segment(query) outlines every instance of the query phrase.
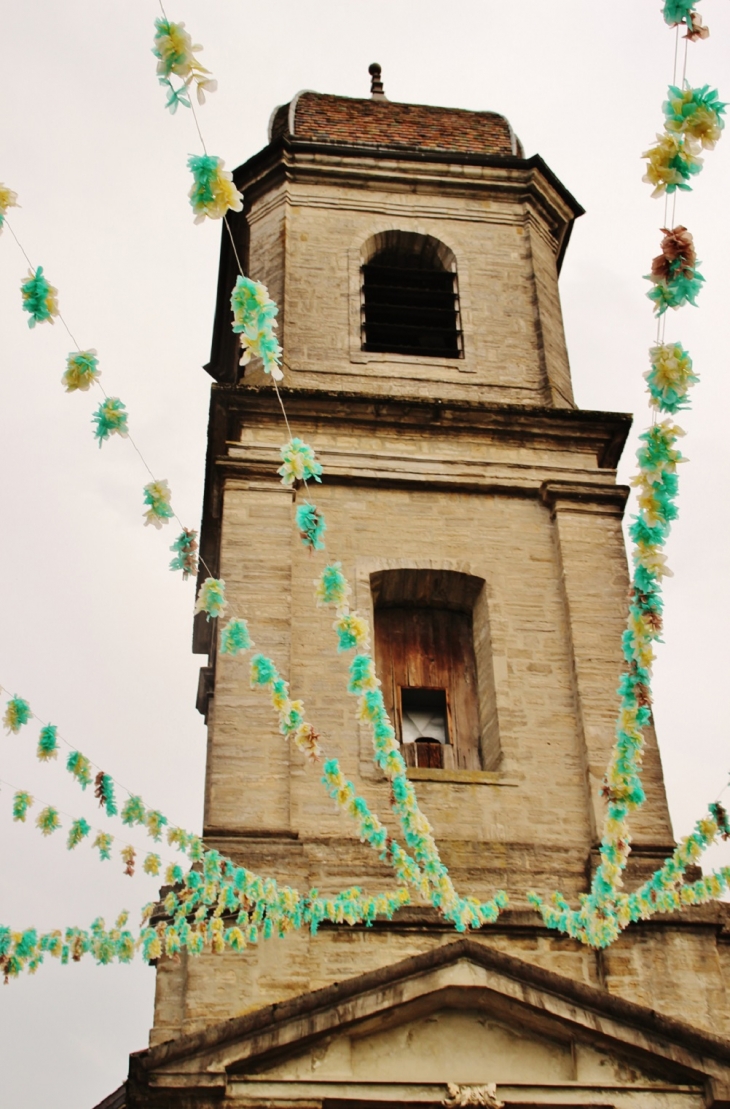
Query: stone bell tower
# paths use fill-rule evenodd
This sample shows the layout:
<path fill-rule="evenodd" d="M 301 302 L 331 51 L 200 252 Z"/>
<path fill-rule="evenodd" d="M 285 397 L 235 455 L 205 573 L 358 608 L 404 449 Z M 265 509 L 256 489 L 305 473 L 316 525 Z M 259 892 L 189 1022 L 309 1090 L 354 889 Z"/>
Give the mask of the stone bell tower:
<path fill-rule="evenodd" d="M 539 156 L 526 157 L 508 121 L 499 114 L 389 102 L 376 65 L 369 100 L 302 91 L 272 114 L 267 145 L 235 173 L 246 204 L 223 241 L 210 373 L 213 383 L 201 549 L 208 567 L 225 580 L 231 607 L 247 617 L 257 648 L 272 658 L 356 788 L 392 827 L 388 783 L 373 763 L 371 740 L 346 692 L 348 660 L 336 654 L 331 611 L 315 607 L 312 582 L 323 566 L 302 545 L 295 522 L 296 494 L 278 481 L 279 447 L 289 438 L 272 384 L 255 363 L 241 370 L 228 307 L 238 263 L 278 301 L 285 376 L 282 392 L 292 432 L 314 445 L 325 472 L 315 500 L 327 518 L 327 559 L 340 561 L 353 587 L 353 605 L 370 619 L 384 696 L 421 804 L 458 891 L 485 899 L 503 887 L 511 902 L 497 923 L 462 939 L 428 906 L 416 904 L 372 927 L 324 926 L 315 938 L 304 931 L 234 953 L 160 961 L 151 1049 L 133 1057 L 124 1102 L 130 1106 L 304 1106 L 328 1109 L 447 1104 L 693 1106 L 730 1105 L 729 1015 L 724 980 L 729 957 L 721 905 L 635 926 L 601 954 L 548 931 L 527 903 L 526 890 L 560 890 L 574 902 L 591 878 L 603 817 L 600 787 L 612 744 L 628 581 L 621 522 L 628 490 L 616 484 L 616 467 L 630 424 L 628 415 L 580 410 L 574 402 L 558 290 L 560 267 L 580 206 Z M 194 650 L 206 655 L 197 702 L 209 725 L 204 841 L 247 866 L 306 891 L 395 888 L 393 875 L 333 807 L 311 765 L 281 739 L 268 699 L 250 689 L 247 664 L 218 656 L 212 626 L 198 617 Z M 646 875 L 672 851 L 673 840 L 655 737 L 649 732 L 644 775 L 648 802 L 634 822 L 630 882 Z"/>

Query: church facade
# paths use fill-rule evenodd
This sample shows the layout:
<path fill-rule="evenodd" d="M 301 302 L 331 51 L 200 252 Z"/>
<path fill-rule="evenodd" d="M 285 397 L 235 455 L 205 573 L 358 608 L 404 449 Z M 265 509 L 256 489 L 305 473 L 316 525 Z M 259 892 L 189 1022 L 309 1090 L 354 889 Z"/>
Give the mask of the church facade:
<path fill-rule="evenodd" d="M 394 1105 L 711 1107 L 730 1105 L 730 951 L 724 906 L 716 904 L 632 926 L 612 948 L 598 952 L 547 930 L 525 895 L 559 889 L 575 904 L 595 868 L 604 808 L 600 788 L 612 745 L 629 579 L 621 523 L 628 490 L 616 483 L 616 468 L 631 422 L 625 414 L 580 410 L 573 396 L 558 290 L 559 269 L 580 206 L 539 156 L 527 157 L 507 120 L 496 114 L 388 102 L 376 71 L 370 100 L 303 92 L 272 115 L 268 145 L 235 172 L 246 205 L 224 237 L 211 363 L 212 390 L 201 554 L 211 571 L 225 580 L 232 610 L 247 617 L 257 648 L 273 658 L 332 754 L 373 810 L 393 824 L 387 781 L 373 763 L 371 738 L 347 693 L 347 660 L 337 653 L 330 611 L 315 606 L 313 582 L 324 564 L 302 546 L 295 520 L 298 492 L 278 482 L 279 448 L 289 437 L 276 394 L 256 363 L 241 369 L 228 306 L 238 263 L 277 300 L 284 357 L 282 394 L 292 433 L 313 444 L 325 473 L 314 499 L 327 518 L 327 560 L 339 560 L 353 588 L 352 604 L 370 620 L 382 689 L 412 780 L 458 891 L 485 899 L 504 888 L 511 904 L 495 924 L 462 938 L 429 907 L 415 904 L 372 926 L 323 926 L 314 938 L 306 930 L 230 953 L 160 960 L 150 1048 L 131 1058 L 129 1080 L 108 1107 L 387 1109 Z M 197 617 L 194 648 L 206 656 L 197 699 L 208 725 L 204 842 L 240 863 L 303 890 L 394 889 L 394 876 L 334 809 L 313 766 L 282 740 L 267 698 L 250 689 L 247 664 L 218 656 L 212 625 Z M 645 878 L 674 848 L 656 738 L 649 727 L 643 774 L 648 801 L 635 820 L 627 885 Z"/>

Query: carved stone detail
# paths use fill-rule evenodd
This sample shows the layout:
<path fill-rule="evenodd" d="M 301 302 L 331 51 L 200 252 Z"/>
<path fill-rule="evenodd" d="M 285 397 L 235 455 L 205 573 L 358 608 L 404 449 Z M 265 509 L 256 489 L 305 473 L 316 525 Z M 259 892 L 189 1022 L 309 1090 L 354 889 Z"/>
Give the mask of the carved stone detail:
<path fill-rule="evenodd" d="M 485 1106 L 489 1109 L 504 1109 L 504 1103 L 497 1099 L 497 1088 L 495 1083 L 489 1083 L 484 1085 L 472 1086 L 447 1083 L 448 1097 L 440 1103 L 447 1109 L 456 1109 L 456 1107 L 479 1106 Z"/>

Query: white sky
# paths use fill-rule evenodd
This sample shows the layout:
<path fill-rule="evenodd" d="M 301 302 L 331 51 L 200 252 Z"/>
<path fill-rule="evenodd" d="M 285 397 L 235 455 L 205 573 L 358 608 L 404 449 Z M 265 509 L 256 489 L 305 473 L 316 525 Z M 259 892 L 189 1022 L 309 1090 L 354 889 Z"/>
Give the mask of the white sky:
<path fill-rule="evenodd" d="M 271 0 L 262 6 L 228 0 L 169 0 L 168 16 L 185 20 L 220 86 L 201 113 L 208 147 L 233 168 L 264 145 L 270 111 L 300 89 L 366 96 L 369 62 L 379 60 L 390 99 L 504 112 L 531 154 L 538 151 L 588 211 L 575 228 L 560 282 L 578 404 L 637 413 L 637 431 L 648 421 L 642 378 L 654 330 L 643 278 L 657 249 L 664 204 L 650 200 L 638 155 L 653 141 L 672 68 L 674 36 L 662 23 L 659 0 L 510 0 Z M 189 111 L 168 116 L 151 51 L 154 0 L 12 3 L 2 9 L 5 103 L 0 119 L 0 179 L 18 191 L 23 209 L 9 214 L 24 247 L 60 290 L 61 309 L 82 345 L 98 347 L 105 388 L 127 402 L 132 430 L 158 475 L 169 478 L 178 512 L 193 527 L 199 522 L 210 380 L 200 367 L 209 359 L 220 228 L 192 225 L 186 156 L 199 150 Z M 71 343 L 59 324 L 28 330 L 17 287 L 27 268 L 9 233 L 0 237 L 0 511 L 3 522 L 0 680 L 108 770 L 179 822 L 195 828 L 201 820 L 205 732 L 194 705 L 200 659 L 190 654 L 192 587 L 166 571 L 173 526 L 160 533 L 141 527 L 141 489 L 147 478 L 131 446 L 116 439 L 97 449 L 89 421 L 96 399 L 64 393 L 59 381 Z M 666 337 L 684 342 L 701 376 L 692 412 L 682 418 L 691 465 L 682 470 L 681 516 L 668 550 L 676 576 L 667 587 L 666 640 L 656 670 L 656 716 L 676 833 L 685 833 L 727 780 L 728 559 L 726 318 L 728 296 L 730 140 L 708 156 L 692 195 L 680 198 L 676 217 L 693 231 L 707 284 L 697 308 L 671 318 Z M 98 968 L 90 961 L 63 969 L 50 960 L 37 974 L 0 990 L 0 1093 L 3 1105 L 88 1109 L 124 1080 L 129 1052 L 146 1046 L 155 974 L 144 966 Z M 101 865 L 85 845 L 67 854 L 61 833 L 46 842 L 32 825 L 11 823 L 12 789 L 0 788 L 0 920 L 14 927 L 84 925 L 127 906 L 133 913 L 156 892 L 155 879 L 123 877 L 118 860 Z M 34 757 L 37 727 L 3 739 L 0 776 L 79 815 L 95 812 L 59 764 L 40 768 Z M 690 47 L 688 76 L 694 85 L 709 82 L 730 98 L 730 6 L 705 0 L 700 10 L 713 31 L 710 41 Z M 633 437 L 619 476 L 631 477 Z"/>

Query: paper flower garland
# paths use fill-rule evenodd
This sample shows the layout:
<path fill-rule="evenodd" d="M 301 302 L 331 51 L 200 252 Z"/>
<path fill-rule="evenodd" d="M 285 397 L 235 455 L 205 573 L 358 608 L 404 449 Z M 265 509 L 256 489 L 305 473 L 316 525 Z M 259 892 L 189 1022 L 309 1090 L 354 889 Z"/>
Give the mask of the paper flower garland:
<path fill-rule="evenodd" d="M 690 356 L 678 342 L 653 347 L 650 351 L 651 369 L 644 374 L 651 398 L 650 403 L 654 408 L 673 414 L 688 407 L 687 395 L 690 386 L 700 380 L 693 372 L 693 364 Z"/>
<path fill-rule="evenodd" d="M 113 840 L 113 836 L 108 833 L 100 831 L 95 838 L 92 846 L 99 851 L 100 861 L 106 861 L 111 859 L 111 851 Z"/>
<path fill-rule="evenodd" d="M 122 823 L 131 826 L 145 823 L 146 812 L 141 797 L 135 795 L 131 795 L 122 807 L 121 814 Z"/>
<path fill-rule="evenodd" d="M 187 872 L 173 863 L 166 868 L 166 882 L 180 885 L 179 893 L 170 892 L 163 903 L 168 919 L 161 925 L 143 930 L 136 943 L 128 933 L 120 953 L 115 955 L 113 935 L 102 929 L 103 922 L 95 921 L 90 930 L 67 929 L 65 945 L 60 931 L 38 935 L 34 929 L 18 934 L 0 926 L 0 972 L 14 978 L 22 969 L 35 970 L 47 953 L 61 958 L 62 962 L 90 953 L 102 964 L 118 957 L 127 962 L 138 943 L 149 958 L 162 951 L 172 955 L 184 948 L 194 955 L 206 950 L 241 949 L 251 943 L 307 925 L 314 934 L 323 920 L 369 924 L 379 916 L 390 918 L 398 908 L 410 901 L 405 888 L 387 894 L 367 895 L 354 886 L 332 897 L 320 898 L 315 891 L 305 898 L 289 887 L 278 887 L 274 879 L 263 879 L 213 851 L 206 851 L 200 838 L 176 827 L 167 827 L 167 843 L 186 853 L 194 869 Z M 297 704 L 288 700 L 286 683 L 280 679 L 272 663 L 261 655 L 257 662 L 257 676 L 270 681 L 272 700 L 289 728 L 297 721 Z M 150 836 L 159 839 L 167 822 L 162 812 L 146 809 L 140 797 L 132 796 L 123 811 L 129 822 L 145 825 Z M 365 803 L 350 796 L 346 788 L 343 800 L 362 826 L 363 832 L 380 840 L 378 819 L 370 817 Z M 418 867 L 398 845 L 388 840 L 396 871 L 418 878 Z M 316 733 L 310 725 L 300 723 L 294 738 L 309 756 L 317 754 Z M 113 836 L 99 831 L 92 844 L 102 861 L 110 858 Z M 136 865 L 136 850 L 131 844 L 120 851 L 126 874 L 133 876 Z M 102 804 L 109 795 L 110 779 L 100 771 L 95 780 L 95 794 Z M 41 822 L 47 834 L 61 826 L 57 811 L 48 805 Z M 32 800 L 28 794 L 18 793 L 13 801 L 17 819 L 23 819 Z M 155 875 L 161 871 L 160 857 L 151 851 L 145 858 L 142 871 Z M 224 912 L 238 912 L 235 927 L 225 930 L 215 914 Z M 68 842 L 70 850 L 78 842 L 85 825 L 78 824 Z M 156 905 L 150 904 L 143 913 L 148 920 Z M 328 767 L 331 782 L 334 768 Z M 79 767 L 78 756 L 72 764 Z"/>
<path fill-rule="evenodd" d="M 69 393 L 77 390 L 86 391 L 100 378 L 101 374 L 98 368 L 97 350 L 93 349 L 82 351 L 72 352 L 67 355 L 67 367 L 62 377 L 62 383 Z"/>
<path fill-rule="evenodd" d="M 129 435 L 128 416 L 124 403 L 117 397 L 108 397 L 100 405 L 92 417 L 92 422 L 96 424 L 94 434 L 99 442 L 99 446 L 113 434 L 125 438 Z"/>
<path fill-rule="evenodd" d="M 341 562 L 336 562 L 327 566 L 315 583 L 316 588 L 315 597 L 318 605 L 333 605 L 338 611 L 347 605 L 350 592 L 350 588 L 342 571 Z"/>
<path fill-rule="evenodd" d="M 158 530 L 175 515 L 171 505 L 171 492 L 167 480 L 163 479 L 159 481 L 153 481 L 144 486 L 144 502 L 149 508 L 143 513 L 145 520 L 145 526 L 152 525 Z"/>
<path fill-rule="evenodd" d="M 361 841 L 367 842 L 381 853 L 387 848 L 388 837 L 387 831 L 378 818 L 370 812 L 364 798 L 358 797 L 352 783 L 346 780 L 336 759 L 330 759 L 324 764 L 322 781 L 331 797 L 336 801 L 338 806 L 349 814 L 357 823 Z"/>
<path fill-rule="evenodd" d="M 105 809 L 107 816 L 111 817 L 117 815 L 118 811 L 115 798 L 113 778 L 101 771 L 96 774 L 94 785 L 95 785 L 94 796 L 99 801 L 99 806 Z"/>
<path fill-rule="evenodd" d="M 48 836 L 61 827 L 61 824 L 58 812 L 53 807 L 49 805 L 42 810 L 36 819 L 36 825 L 44 836 Z"/>
<path fill-rule="evenodd" d="M 50 724 L 42 727 L 39 737 L 37 752 L 37 756 L 40 761 L 46 761 L 56 758 L 58 751 L 57 730 L 56 726 Z"/>
<path fill-rule="evenodd" d="M 655 286 L 646 295 L 653 301 L 657 315 L 661 315 L 669 307 L 677 309 L 685 304 L 696 306 L 696 298 L 704 282 L 704 277 L 695 269 L 697 260 L 692 235 L 683 225 L 670 230 L 663 228 L 664 238 L 661 244 L 662 253 L 653 260 L 651 272 L 646 278 Z"/>
<path fill-rule="evenodd" d="M 35 327 L 36 323 L 49 322 L 53 324 L 54 318 L 58 316 L 59 311 L 57 297 L 57 289 L 49 284 L 43 273 L 43 267 L 39 266 L 35 271 L 29 269 L 29 276 L 21 285 L 21 290 L 23 301 L 22 308 L 31 315 L 27 323 L 30 328 Z"/>
<path fill-rule="evenodd" d="M 193 44 L 184 22 L 174 23 L 163 18 L 155 20 L 155 31 L 153 54 L 158 58 L 157 71 L 159 82 L 167 89 L 168 95 L 166 106 L 174 114 L 180 104 L 186 107 L 191 107 L 188 95 L 189 86 L 195 81 L 198 102 L 203 105 L 206 92 L 215 92 L 218 83 L 209 76 L 209 72 L 196 58 L 194 52 L 204 49 L 198 44 Z M 170 79 L 173 74 L 184 82 L 179 88 L 175 89 Z"/>
<path fill-rule="evenodd" d="M 365 653 L 355 656 L 351 664 L 348 691 L 358 697 L 358 719 L 372 728 L 375 762 L 391 781 L 392 806 L 400 821 L 412 858 L 395 844 L 391 845 L 390 861 L 401 880 L 412 884 L 460 931 L 495 921 L 508 902 L 507 894 L 501 890 L 488 902 L 480 903 L 476 898 L 460 898 L 440 857 L 429 822 L 419 808 L 413 784 L 407 779 L 406 767 L 397 743 L 395 732 L 388 717 L 373 659 Z M 316 597 L 319 603 L 331 603 L 337 608 L 338 617 L 335 628 L 351 614 L 345 599 L 350 591 L 338 562 L 326 567 L 316 586 Z"/>
<path fill-rule="evenodd" d="M 294 437 L 290 442 L 284 445 L 281 449 L 283 464 L 277 472 L 281 477 L 282 484 L 288 486 L 313 479 L 317 482 L 321 482 L 322 466 L 316 461 L 313 449 L 301 440 Z"/>
<path fill-rule="evenodd" d="M 33 799 L 31 795 L 24 791 L 19 791 L 14 794 L 13 803 L 13 821 L 25 822 L 28 808 L 33 805 Z"/>
<path fill-rule="evenodd" d="M 232 174 L 224 169 L 224 162 L 220 157 L 205 155 L 191 155 L 188 160 L 188 166 L 193 175 L 193 184 L 189 192 L 191 206 L 195 214 L 195 223 L 199 224 L 207 218 L 216 219 L 223 218 L 228 210 L 237 212 L 242 211 L 243 196 L 234 186 Z"/>
<path fill-rule="evenodd" d="M 198 560 L 196 552 L 198 548 L 197 537 L 197 531 L 185 528 L 173 543 L 169 549 L 177 554 L 170 562 L 170 571 L 182 571 L 183 582 L 191 576 L 197 575 L 198 565 Z"/>
<path fill-rule="evenodd" d="M 709 28 L 703 25 L 703 19 L 693 9 L 698 0 L 665 0 L 664 9 L 664 19 L 671 27 L 686 22 L 687 31 L 684 37 L 692 41 L 709 38 Z"/>
<path fill-rule="evenodd" d="M 148 834 L 151 838 L 157 842 L 161 840 L 164 828 L 167 826 L 168 822 L 167 818 L 164 814 L 157 810 L 147 810 L 144 819 Z"/>
<path fill-rule="evenodd" d="M 698 0 L 664 0 L 664 7 L 663 14 L 666 23 L 672 26 L 685 22 L 689 17 Z"/>
<path fill-rule="evenodd" d="M 91 772 L 91 765 L 87 757 L 78 751 L 72 751 L 69 755 L 67 761 L 67 769 L 78 782 L 84 791 L 92 781 Z"/>
<path fill-rule="evenodd" d="M 251 649 L 253 646 L 245 619 L 232 618 L 221 631 L 220 646 L 220 654 L 234 657 L 240 653 Z"/>
<path fill-rule="evenodd" d="M 299 750 L 310 760 L 318 760 L 321 756 L 322 752 L 318 741 L 320 737 L 312 725 L 304 721 L 304 706 L 300 700 L 290 701 L 288 694 L 288 683 L 280 676 L 274 663 L 262 654 L 256 654 L 251 661 L 250 676 L 252 688 L 265 688 L 269 690 L 272 704 L 278 715 L 280 732 L 287 739 L 292 739 Z"/>
<path fill-rule="evenodd" d="M 690 11 L 686 20 L 687 28 L 684 38 L 694 41 L 703 40 L 708 38 L 710 33 L 709 28 L 703 24 L 703 19 L 697 12 Z"/>
<path fill-rule="evenodd" d="M 143 870 L 146 874 L 154 876 L 158 875 L 160 873 L 161 861 L 160 856 L 154 853 L 148 853 L 143 862 Z"/>
<path fill-rule="evenodd" d="M 343 651 L 355 648 L 362 650 L 369 650 L 369 626 L 367 621 L 357 613 L 348 612 L 340 614 L 333 625 L 337 633 L 339 641 L 338 651 Z"/>
<path fill-rule="evenodd" d="M 200 586 L 194 613 L 205 612 L 208 620 L 219 617 L 225 611 L 227 604 L 225 597 L 225 582 L 221 579 L 215 579 L 209 576 Z"/>
<path fill-rule="evenodd" d="M 0 235 L 2 231 L 5 221 L 5 217 L 9 207 L 17 207 L 17 194 L 7 186 L 0 182 Z"/>
<path fill-rule="evenodd" d="M 666 193 L 672 193 L 677 190 L 691 191 L 690 178 L 701 171 L 703 163 L 702 158 L 698 157 L 695 145 L 684 137 L 674 134 L 665 133 L 657 135 L 658 143 L 646 151 L 641 156 L 648 160 L 647 171 L 642 180 L 654 186 L 652 197 L 656 198 Z"/>
<path fill-rule="evenodd" d="M 717 90 L 712 90 L 707 85 L 700 88 L 669 86 L 668 99 L 663 105 L 666 132 L 683 135 L 695 141 L 704 149 L 712 150 L 720 138 L 725 125 L 723 120 L 726 104 L 720 102 Z"/>
<path fill-rule="evenodd" d="M 657 197 L 678 190 L 692 190 L 688 179 L 700 172 L 703 162 L 699 155 L 700 149 L 713 149 L 723 130 L 726 105 L 719 101 L 719 94 L 708 86 L 693 88 L 670 86 L 667 99 L 663 105 L 665 117 L 665 133 L 657 136 L 658 142 L 641 156 L 648 160 L 647 171 L 643 180 L 655 186 L 652 196 Z"/>
<path fill-rule="evenodd" d="M 67 842 L 67 848 L 70 850 L 74 849 L 84 838 L 88 836 L 91 830 L 90 826 L 84 818 L 77 819 L 79 820 L 74 820 L 69 831 Z"/>
<path fill-rule="evenodd" d="M 677 512 L 676 501 L 678 490 L 677 467 L 683 458 L 676 445 L 683 431 L 666 419 L 641 434 L 637 458 L 639 470 L 632 483 L 639 491 L 639 512 L 630 525 L 634 571 L 628 620 L 621 644 L 627 666 L 618 689 L 620 701 L 615 744 L 602 790 L 608 805 L 598 866 L 589 894 L 583 895 L 580 909 L 572 911 L 562 895 L 556 893 L 548 904 L 533 892 L 527 896 L 547 925 L 595 947 L 607 947 L 631 921 L 656 911 L 671 911 L 668 906 L 681 907 L 683 894 L 672 888 L 685 872 L 679 865 L 686 857 L 681 851 L 671 864 L 665 864 L 636 895 L 621 893 L 622 879 L 630 851 L 629 814 L 643 804 L 644 793 L 640 777 L 644 728 L 651 719 L 651 671 L 654 658 L 653 644 L 661 635 L 662 615 L 661 580 L 671 573 L 662 550 Z M 679 404 L 686 406 L 686 393 L 694 378 L 686 353 L 677 345 L 652 348 L 652 368 L 649 377 L 652 405 L 660 412 L 673 412 Z M 674 372 L 678 388 L 666 385 L 654 367 L 669 365 L 673 357 L 678 364 Z M 717 824 L 700 824 L 705 846 L 717 832 Z M 684 850 L 701 852 L 700 840 L 690 837 Z M 701 890 L 683 896 L 700 897 Z"/>
<path fill-rule="evenodd" d="M 254 357 L 261 358 L 265 372 L 270 374 L 275 381 L 283 380 L 283 374 L 279 367 L 282 352 L 275 335 L 277 306 L 269 297 L 267 287 L 246 277 L 239 276 L 231 296 L 231 307 L 233 315 L 233 332 L 240 335 L 241 351 L 240 365 L 246 365 Z"/>
<path fill-rule="evenodd" d="M 3 724 L 8 733 L 18 734 L 21 727 L 27 724 L 32 715 L 30 707 L 27 701 L 19 697 L 15 696 L 8 701 L 3 719 Z"/>
<path fill-rule="evenodd" d="M 314 550 L 323 550 L 325 545 L 321 537 L 326 529 L 326 523 L 324 518 L 314 505 L 304 504 L 297 507 L 296 512 L 296 524 L 304 544 Z"/>

